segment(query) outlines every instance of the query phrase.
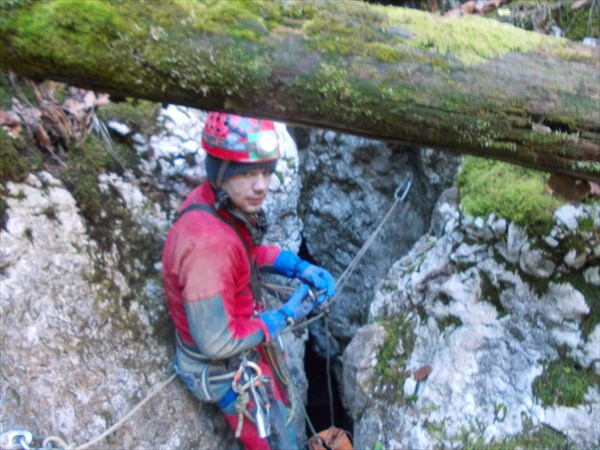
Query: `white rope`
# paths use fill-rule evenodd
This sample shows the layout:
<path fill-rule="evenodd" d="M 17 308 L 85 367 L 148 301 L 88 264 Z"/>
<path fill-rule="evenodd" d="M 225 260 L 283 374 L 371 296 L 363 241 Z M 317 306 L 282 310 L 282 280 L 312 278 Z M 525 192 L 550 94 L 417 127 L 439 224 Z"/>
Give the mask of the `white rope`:
<path fill-rule="evenodd" d="M 345 286 L 350 276 L 353 272 L 364 255 L 380 232 L 384 225 L 392 214 L 401 199 L 397 199 L 395 201 L 375 231 L 371 235 L 363 245 L 357 254 L 336 282 L 336 292 L 327 304 L 326 309 L 313 317 L 304 321 L 299 324 L 284 330 L 284 332 L 293 331 L 305 327 L 311 323 L 322 318 L 328 311 L 329 306 L 334 302 Z M 409 203 L 406 203 L 401 211 L 403 212 L 408 208 Z"/>
<path fill-rule="evenodd" d="M 165 387 L 171 383 L 176 378 L 177 374 L 173 373 L 171 376 L 157 386 L 137 405 L 122 418 L 100 435 L 84 444 L 76 447 L 72 447 L 59 437 L 53 436 L 47 437 L 43 442 L 43 446 L 46 447 L 46 444 L 54 442 L 60 444 L 64 449 L 71 450 L 81 450 L 88 449 L 102 440 L 122 426 L 127 420 L 149 401 Z"/>

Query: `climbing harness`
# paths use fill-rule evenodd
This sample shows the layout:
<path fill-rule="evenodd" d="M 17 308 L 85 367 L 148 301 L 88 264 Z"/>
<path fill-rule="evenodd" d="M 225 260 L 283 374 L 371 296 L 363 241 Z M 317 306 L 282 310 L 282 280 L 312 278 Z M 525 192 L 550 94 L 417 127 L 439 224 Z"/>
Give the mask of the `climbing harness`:
<path fill-rule="evenodd" d="M 272 433 L 270 421 L 271 406 L 267 389 L 272 381 L 263 375 L 260 366 L 244 357 L 233 378 L 232 388 L 238 395 L 236 406 L 239 416 L 237 438 L 241 432 L 244 417 L 256 425 L 260 437 L 267 437 Z M 73 447 L 57 436 L 49 436 L 42 440 L 42 447 L 31 447 L 32 442 L 37 441 L 28 430 L 11 430 L 0 435 L 0 450 L 49 450 L 59 448 L 67 450 L 84 450 L 93 446 L 117 430 L 142 407 L 176 378 L 178 374 L 174 373 L 150 391 L 148 395 L 122 418 L 97 437 L 77 447 Z M 411 172 L 407 172 L 403 180 L 394 193 L 394 202 L 377 228 L 361 248 L 350 264 L 336 282 L 336 294 L 320 307 L 320 311 L 315 315 L 285 330 L 296 331 L 325 316 L 331 304 L 337 297 L 347 282 L 348 277 L 352 273 L 399 203 L 404 202 L 411 188 L 413 177 Z M 317 433 L 310 420 L 302 402 L 298 402 L 313 434 L 309 441 L 309 448 L 313 450 L 330 449 L 351 450 L 352 446 L 345 431 L 334 427 L 332 392 L 329 368 L 329 332 L 326 337 L 327 345 L 327 374 L 332 426 L 328 429 Z M 277 380 L 294 392 L 294 386 L 289 379 L 280 349 L 277 352 L 277 346 L 272 346 L 270 353 L 266 345 L 268 362 L 274 361 L 277 368 L 274 372 Z M 310 291 L 306 301 L 315 301 L 323 292 Z M 189 209 L 200 209 L 213 214 L 214 209 L 209 206 L 193 206 Z M 263 283 L 265 287 L 276 290 L 292 290 L 288 287 L 268 285 Z M 255 406 L 255 416 L 251 415 L 247 407 L 251 400 Z M 289 418 L 285 425 L 289 425 Z"/>

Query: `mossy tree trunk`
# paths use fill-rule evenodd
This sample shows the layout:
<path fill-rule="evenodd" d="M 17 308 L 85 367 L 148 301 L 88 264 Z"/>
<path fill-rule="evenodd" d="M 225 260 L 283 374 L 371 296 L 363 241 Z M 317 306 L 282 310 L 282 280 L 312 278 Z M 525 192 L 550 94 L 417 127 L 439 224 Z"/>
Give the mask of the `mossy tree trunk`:
<path fill-rule="evenodd" d="M 146 2 L 95 0 L 76 2 L 69 0 L 6 0 L 0 10 L 0 68 L 35 79 L 51 79 L 120 96 L 127 96 L 276 119 L 299 125 L 326 128 L 381 139 L 482 156 L 596 181 L 600 180 L 600 88 L 598 51 L 564 40 L 536 34 L 490 20 L 474 17 L 447 19 L 419 11 L 353 2 L 320 2 L 310 1 L 278 2 L 224 0 L 219 2 L 165 1 Z"/>

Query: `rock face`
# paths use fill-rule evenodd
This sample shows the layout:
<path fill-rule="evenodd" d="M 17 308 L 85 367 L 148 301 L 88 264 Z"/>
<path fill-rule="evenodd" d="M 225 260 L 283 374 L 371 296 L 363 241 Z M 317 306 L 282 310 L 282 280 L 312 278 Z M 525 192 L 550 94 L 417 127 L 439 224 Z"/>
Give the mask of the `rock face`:
<path fill-rule="evenodd" d="M 449 190 L 442 195 L 433 215 L 432 232 L 421 237 L 407 254 L 395 263 L 379 286 L 369 310 L 369 324 L 359 330 L 344 354 L 344 379 L 345 405 L 356 420 L 354 434 L 356 448 L 373 448 L 378 441 L 386 448 L 452 448 L 470 444 L 504 440 L 521 433 L 529 427 L 543 424 L 566 435 L 581 448 L 591 448 L 600 444 L 600 325 L 591 321 L 582 328 L 592 305 L 599 305 L 598 259 L 599 235 L 578 229 L 580 223 L 592 223 L 597 231 L 600 226 L 600 208 L 598 204 L 580 206 L 576 211 L 566 206 L 557 211 L 551 237 L 557 242 L 553 250 L 548 248 L 548 236 L 539 243 L 529 238 L 525 231 L 497 217 L 473 218 L 461 213 L 456 204 L 456 192 Z M 399 318 L 411 327 L 415 338 L 410 349 L 405 349 L 405 365 L 398 368 L 398 377 L 428 365 L 433 369 L 427 379 L 417 382 L 410 374 L 402 384 L 381 396 L 380 378 L 373 369 L 373 356 L 390 330 L 391 318 Z M 560 367 L 558 398 L 550 398 L 543 390 L 553 383 L 552 367 Z M 575 404 L 565 404 L 565 398 L 581 382 L 583 386 Z M 569 242 L 582 233 L 587 238 L 574 248 L 569 248 Z M 583 272 L 575 270 L 573 252 L 584 257 L 575 265 L 585 268 Z"/>
<path fill-rule="evenodd" d="M 26 429 L 39 436 L 58 435 L 71 445 L 81 445 L 96 437 L 118 421 L 172 374 L 172 327 L 164 304 L 159 260 L 148 261 L 128 248 L 102 248 L 90 234 L 72 195 L 58 180 L 47 173 L 31 174 L 25 183 L 7 183 L 7 227 L 1 231 L 0 267 L 1 359 L 1 430 Z M 164 240 L 172 218 L 184 195 L 203 178 L 203 155 L 193 143 L 197 141 L 204 117 L 200 112 L 169 107 L 161 112 L 167 125 L 164 133 L 145 142 L 136 136 L 138 149 L 147 153 L 141 181 L 103 173 L 98 179 L 97 190 L 112 193 L 117 202 L 99 212 L 111 218 L 116 204 L 120 211 L 127 211 L 134 225 L 133 230 L 126 230 L 115 214 L 115 233 L 122 235 L 124 243 L 132 240 L 132 235 Z M 179 380 L 175 379 L 109 437 L 97 444 L 103 448 L 240 448 L 215 405 L 202 404 L 191 395 Z M 280 225 L 273 227 L 267 239 L 297 251 L 300 244 L 300 221 L 295 216 L 299 188 L 296 147 L 284 127 L 278 127 L 284 140 L 284 154 L 271 185 L 272 198 L 267 206 L 271 221 Z M 307 384 L 303 369 L 305 334 L 301 339 L 289 334 L 285 336 L 292 375 L 300 401 L 305 397 Z M 149 199 L 148 185 L 167 193 L 168 202 L 160 205 Z M 132 288 L 131 273 L 143 273 L 149 263 L 151 272 L 141 287 Z M 296 412 L 296 422 L 304 439 L 303 417 Z"/>
<path fill-rule="evenodd" d="M 366 321 L 369 303 L 372 299 L 377 281 L 385 275 L 394 261 L 408 250 L 419 236 L 428 230 L 432 208 L 441 192 L 452 183 L 461 159 L 430 150 L 393 149 L 385 143 L 327 131 L 305 131 L 296 129 L 291 133 L 296 136 L 300 154 L 302 186 L 300 211 L 304 225 L 304 237 L 308 256 L 331 271 L 336 278 L 340 276 L 378 226 L 394 202 L 394 193 L 408 171 L 413 172 L 414 178 L 406 209 L 396 208 L 379 235 L 363 258 L 332 306 L 329 323 L 335 342 L 330 342 L 330 350 L 339 354 L 354 335 L 358 327 Z M 324 333 L 317 325 L 310 329 L 316 335 L 317 351 L 324 353 Z"/>
<path fill-rule="evenodd" d="M 381 143 L 329 132 L 293 130 L 300 152 L 283 126 L 277 126 L 285 143 L 266 207 L 272 225 L 266 240 L 303 253 L 340 276 L 391 207 L 395 190 L 408 168 L 415 176 L 406 207 L 396 209 L 335 303 L 330 314 L 333 361 L 346 408 L 354 420 L 354 448 L 435 448 L 480 447 L 493 440 L 501 441 L 542 424 L 563 433 L 584 449 L 600 445 L 600 328 L 596 314 L 600 305 L 600 207 L 567 205 L 556 211 L 554 227 L 548 235 L 534 240 L 522 229 L 500 217 L 474 218 L 460 213 L 457 190 L 445 189 L 453 183 L 460 160 L 427 149 L 399 151 Z M 58 434 L 70 444 L 82 445 L 119 421 L 172 373 L 172 327 L 163 301 L 159 256 L 143 249 L 162 242 L 184 196 L 204 178 L 204 155 L 198 148 L 204 112 L 170 106 L 161 112 L 164 132 L 147 140 L 139 135 L 129 136 L 144 157 L 140 179 L 109 173 L 100 174 L 95 187 L 111 201 L 97 212 L 113 227 L 106 231 L 112 239 L 99 239 L 99 229 L 91 229 L 70 192 L 55 178 L 46 172 L 31 174 L 24 183 L 7 183 L 7 222 L 1 233 L 0 262 L 1 430 L 24 428 L 41 437 Z M 107 448 L 240 448 L 215 406 L 198 402 L 176 378 L 114 433 L 97 445 Z M 306 396 L 307 380 L 302 366 L 307 332 L 297 339 L 291 332 L 284 335 L 298 405 Z M 304 443 L 304 419 L 297 407 L 294 422 Z M 325 348 L 323 328 L 313 325 L 319 351 Z M 114 131 L 126 135 L 132 131 L 112 122 Z"/>

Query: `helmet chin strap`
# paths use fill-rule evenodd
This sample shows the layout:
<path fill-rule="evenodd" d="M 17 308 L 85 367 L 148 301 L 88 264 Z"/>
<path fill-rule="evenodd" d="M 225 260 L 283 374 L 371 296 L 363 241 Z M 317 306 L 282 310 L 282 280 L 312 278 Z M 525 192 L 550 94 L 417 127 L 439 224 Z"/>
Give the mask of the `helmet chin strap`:
<path fill-rule="evenodd" d="M 217 175 L 215 183 L 218 188 L 220 189 L 221 184 L 226 171 L 229 165 L 229 160 L 223 160 L 220 165 Z"/>
<path fill-rule="evenodd" d="M 227 210 L 231 204 L 231 201 L 229 196 L 220 186 L 215 183 L 210 182 L 212 188 L 215 195 L 215 206 L 214 204 L 215 209 L 219 210 L 223 209 Z"/>

